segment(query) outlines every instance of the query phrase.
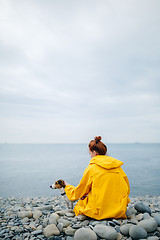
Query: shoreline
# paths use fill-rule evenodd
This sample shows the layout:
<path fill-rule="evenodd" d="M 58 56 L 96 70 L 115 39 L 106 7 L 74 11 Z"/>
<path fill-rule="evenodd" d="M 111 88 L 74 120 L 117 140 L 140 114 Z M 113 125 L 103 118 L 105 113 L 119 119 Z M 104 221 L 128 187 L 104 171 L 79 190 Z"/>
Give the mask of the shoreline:
<path fill-rule="evenodd" d="M 127 210 L 127 219 L 110 219 L 96 220 L 80 215 L 76 217 L 73 211 L 67 208 L 62 196 L 40 197 L 0 197 L 0 239 L 30 240 L 39 239 L 43 240 L 47 239 L 52 240 L 65 240 L 96 239 L 108 239 L 113 240 L 128 239 L 141 239 L 156 240 L 160 239 L 160 196 L 155 196 L 145 195 L 147 196 L 130 197 L 131 202 L 129 204 Z"/>

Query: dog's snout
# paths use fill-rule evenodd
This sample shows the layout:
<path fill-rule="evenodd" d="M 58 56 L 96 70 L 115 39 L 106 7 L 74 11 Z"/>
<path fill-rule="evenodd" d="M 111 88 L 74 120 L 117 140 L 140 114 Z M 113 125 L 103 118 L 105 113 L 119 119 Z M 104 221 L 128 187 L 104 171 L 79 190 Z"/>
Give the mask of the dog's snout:
<path fill-rule="evenodd" d="M 52 185 L 49 187 L 52 188 Z"/>

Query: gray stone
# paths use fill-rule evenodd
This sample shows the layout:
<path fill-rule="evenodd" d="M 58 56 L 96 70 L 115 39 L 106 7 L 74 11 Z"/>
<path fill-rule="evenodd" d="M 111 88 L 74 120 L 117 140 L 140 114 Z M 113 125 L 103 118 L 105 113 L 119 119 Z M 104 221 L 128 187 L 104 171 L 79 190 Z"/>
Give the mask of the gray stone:
<path fill-rule="evenodd" d="M 74 238 L 70 236 L 67 236 L 66 240 L 74 240 Z"/>
<path fill-rule="evenodd" d="M 148 206 L 141 201 L 140 202 L 136 202 L 134 205 L 134 207 L 138 212 L 143 213 L 148 212 L 151 216 L 151 209 L 148 207 L 150 206 Z"/>
<path fill-rule="evenodd" d="M 36 230 L 30 233 L 35 236 L 41 234 L 42 232 L 42 230 Z"/>
<path fill-rule="evenodd" d="M 148 214 L 147 212 L 143 214 L 143 219 L 147 219 L 151 217 L 149 214 L 149 212 Z"/>
<path fill-rule="evenodd" d="M 77 223 L 78 224 L 74 224 L 72 227 L 72 228 L 77 229 L 81 228 L 82 227 L 81 224 Z"/>
<path fill-rule="evenodd" d="M 136 215 L 136 219 L 139 221 L 143 219 L 143 214 L 142 213 L 138 213 L 140 214 Z"/>
<path fill-rule="evenodd" d="M 74 236 L 74 235 L 77 230 L 72 228 L 72 226 L 71 228 L 70 226 L 66 228 L 65 233 L 67 235 Z"/>
<path fill-rule="evenodd" d="M 61 210 L 59 211 L 58 211 L 55 213 L 61 216 L 64 216 L 67 212 L 67 210 Z"/>
<path fill-rule="evenodd" d="M 41 211 L 48 210 L 52 210 L 53 209 L 52 205 L 43 205 L 39 207 L 34 208 L 36 209 L 34 210 L 40 210 Z"/>
<path fill-rule="evenodd" d="M 53 224 L 57 225 L 57 221 L 54 217 L 50 217 L 49 220 L 49 224 Z"/>
<path fill-rule="evenodd" d="M 2 236 L 6 231 L 7 230 L 4 230 L 0 231 L 0 236 Z"/>
<path fill-rule="evenodd" d="M 42 222 L 43 227 L 46 227 L 48 225 L 49 219 L 50 218 L 44 218 L 43 223 Z"/>
<path fill-rule="evenodd" d="M 28 223 L 30 221 L 28 217 L 23 218 L 21 221 L 24 225 L 24 223 Z"/>
<path fill-rule="evenodd" d="M 138 225 L 142 227 L 149 233 L 153 232 L 157 229 L 158 225 L 155 219 L 150 217 L 149 219 L 146 219 L 139 222 Z"/>
<path fill-rule="evenodd" d="M 133 208 L 128 207 L 126 213 L 127 218 L 129 218 L 132 214 L 136 214 L 138 212 Z"/>
<path fill-rule="evenodd" d="M 120 227 L 120 231 L 123 235 L 128 236 L 129 234 L 129 229 L 132 228 L 130 227 L 134 225 L 132 224 L 125 224 Z"/>
<path fill-rule="evenodd" d="M 69 226 L 70 225 L 70 221 L 69 221 L 65 219 L 60 218 L 56 221 L 59 223 L 63 223 L 63 226 L 64 228 Z"/>
<path fill-rule="evenodd" d="M 57 229 L 58 228 L 61 233 L 63 229 L 63 223 L 58 223 L 57 225 Z"/>
<path fill-rule="evenodd" d="M 129 236 L 130 234 L 131 238 L 136 239 L 145 239 L 147 236 L 147 232 L 143 227 L 135 225 L 133 225 L 129 230 Z"/>
<path fill-rule="evenodd" d="M 57 220 L 61 217 L 57 214 L 55 213 L 53 213 L 49 216 L 55 218 Z"/>
<path fill-rule="evenodd" d="M 89 220 L 85 220 L 81 222 L 81 226 L 84 227 L 88 225 L 89 224 Z"/>
<path fill-rule="evenodd" d="M 88 218 L 88 217 L 82 214 L 77 216 L 76 215 L 76 219 L 82 221 L 89 219 Z"/>
<path fill-rule="evenodd" d="M 47 238 L 51 237 L 49 236 L 60 235 L 60 231 L 58 229 L 55 224 L 50 224 L 52 225 L 48 225 L 44 230 L 43 233 L 46 238 Z"/>
<path fill-rule="evenodd" d="M 18 217 L 21 218 L 27 218 L 25 217 L 31 218 L 33 215 L 31 211 L 22 211 L 18 213 Z"/>
<path fill-rule="evenodd" d="M 53 236 L 55 237 L 51 240 L 66 240 L 62 238 L 57 236 Z M 48 240 L 49 240 L 49 239 L 48 238 Z"/>
<path fill-rule="evenodd" d="M 97 236 L 95 232 L 88 228 L 84 228 L 84 227 L 79 229 L 75 232 L 74 236 L 74 240 L 97 240 Z"/>
<path fill-rule="evenodd" d="M 113 227 L 107 226 L 101 224 L 97 224 L 93 229 L 93 231 L 95 231 L 97 235 L 101 238 L 109 239 L 111 240 L 115 240 L 117 237 L 117 232 Z"/>
<path fill-rule="evenodd" d="M 99 222 L 101 221 L 92 221 L 89 223 L 93 226 L 94 226 L 101 223 Z"/>
<path fill-rule="evenodd" d="M 29 225 L 30 228 L 34 230 L 36 230 L 35 222 L 31 222 Z"/>
<path fill-rule="evenodd" d="M 38 219 L 42 216 L 42 212 L 39 210 L 35 210 L 33 213 L 33 217 L 34 219 Z"/>
<path fill-rule="evenodd" d="M 68 217 L 74 217 L 76 215 L 73 213 L 67 212 L 65 215 Z"/>
<path fill-rule="evenodd" d="M 151 236 L 146 239 L 148 240 L 158 240 L 160 239 L 156 236 Z"/>
<path fill-rule="evenodd" d="M 154 214 L 152 214 L 158 225 L 160 228 L 160 214 L 156 213 Z"/>

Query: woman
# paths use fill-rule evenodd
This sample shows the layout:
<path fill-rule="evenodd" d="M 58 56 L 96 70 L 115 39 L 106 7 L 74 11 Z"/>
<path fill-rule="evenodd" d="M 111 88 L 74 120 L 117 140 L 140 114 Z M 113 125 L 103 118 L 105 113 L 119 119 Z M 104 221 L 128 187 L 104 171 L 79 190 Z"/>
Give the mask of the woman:
<path fill-rule="evenodd" d="M 73 185 L 66 184 L 65 189 L 66 194 L 69 200 L 74 201 L 79 199 L 79 200 L 74 209 L 76 216 L 82 214 L 87 216 L 98 220 L 108 218 L 126 218 L 126 214 L 127 206 L 130 201 L 128 197 L 130 192 L 129 182 L 127 177 L 121 167 L 124 163 L 109 156 L 104 155 L 107 153 L 107 148 L 103 142 L 101 142 L 101 136 L 97 137 L 89 143 L 89 151 L 91 158 L 89 165 L 85 170 L 82 179 L 77 187 L 71 186 Z"/>

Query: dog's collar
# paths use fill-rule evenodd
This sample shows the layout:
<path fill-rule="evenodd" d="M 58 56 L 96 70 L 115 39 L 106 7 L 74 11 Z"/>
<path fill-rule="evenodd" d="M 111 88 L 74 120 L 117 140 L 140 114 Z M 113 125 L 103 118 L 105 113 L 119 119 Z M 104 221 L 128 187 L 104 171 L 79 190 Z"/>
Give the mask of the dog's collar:
<path fill-rule="evenodd" d="M 65 193 L 61 193 L 61 196 L 63 196 L 67 193 L 63 192 Z"/>

